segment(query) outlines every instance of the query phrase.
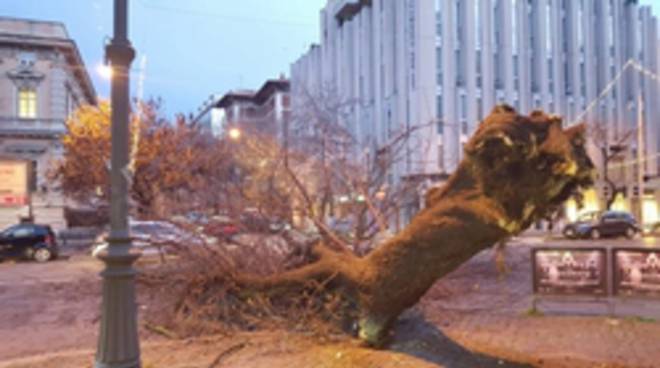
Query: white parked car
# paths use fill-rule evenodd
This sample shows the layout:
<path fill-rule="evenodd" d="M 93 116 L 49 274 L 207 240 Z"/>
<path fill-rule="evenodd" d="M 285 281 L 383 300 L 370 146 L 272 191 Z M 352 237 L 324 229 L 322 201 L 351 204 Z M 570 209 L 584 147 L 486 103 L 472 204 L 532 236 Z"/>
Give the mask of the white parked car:
<path fill-rule="evenodd" d="M 203 244 L 203 240 L 195 235 L 182 229 L 171 223 L 162 221 L 131 221 L 129 225 L 132 245 L 140 249 L 143 255 L 160 255 L 163 251 L 163 246 L 174 244 L 189 245 L 197 246 Z M 95 257 L 102 251 L 108 248 L 107 240 L 108 232 L 104 232 L 97 237 L 91 254 Z"/>

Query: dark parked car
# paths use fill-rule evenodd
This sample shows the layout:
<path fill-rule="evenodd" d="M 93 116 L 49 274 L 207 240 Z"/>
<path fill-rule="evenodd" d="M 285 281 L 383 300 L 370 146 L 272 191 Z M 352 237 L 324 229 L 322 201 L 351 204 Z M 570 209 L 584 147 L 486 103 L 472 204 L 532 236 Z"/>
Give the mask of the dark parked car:
<path fill-rule="evenodd" d="M 628 238 L 632 238 L 641 230 L 632 214 L 621 211 L 606 211 L 604 212 L 590 212 L 580 216 L 576 222 L 566 225 L 563 230 L 563 234 L 568 238 L 574 239 L 579 238 L 586 238 L 599 239 L 605 237 L 611 237 L 624 236 Z"/>
<path fill-rule="evenodd" d="M 32 259 L 38 262 L 46 262 L 57 257 L 59 252 L 55 234 L 50 226 L 27 223 L 12 226 L 0 233 L 0 258 Z"/>

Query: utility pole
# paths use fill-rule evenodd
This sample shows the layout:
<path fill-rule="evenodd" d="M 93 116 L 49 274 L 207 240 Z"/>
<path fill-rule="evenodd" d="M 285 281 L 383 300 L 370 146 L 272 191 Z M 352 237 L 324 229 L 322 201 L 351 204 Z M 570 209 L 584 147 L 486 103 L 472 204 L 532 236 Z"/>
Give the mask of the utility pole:
<path fill-rule="evenodd" d="M 113 70 L 111 89 L 112 124 L 111 179 L 111 196 L 110 217 L 111 227 L 108 239 L 109 247 L 99 256 L 106 266 L 101 274 L 103 278 L 103 289 L 102 312 L 95 368 L 139 368 L 141 364 L 137 325 L 137 312 L 135 296 L 135 271 L 132 265 L 140 255 L 132 251 L 128 220 L 129 154 L 129 75 L 130 65 L 136 55 L 128 38 L 128 0 L 114 0 L 114 34 L 110 44 L 106 46 L 106 56 Z"/>
<path fill-rule="evenodd" d="M 644 222 L 643 214 L 644 215 L 643 205 L 644 201 L 644 182 L 645 170 L 644 155 L 645 147 L 644 136 L 645 138 L 644 129 L 644 103 L 641 92 L 638 93 L 638 108 L 637 131 L 637 175 L 638 197 L 638 220 L 643 226 Z"/>

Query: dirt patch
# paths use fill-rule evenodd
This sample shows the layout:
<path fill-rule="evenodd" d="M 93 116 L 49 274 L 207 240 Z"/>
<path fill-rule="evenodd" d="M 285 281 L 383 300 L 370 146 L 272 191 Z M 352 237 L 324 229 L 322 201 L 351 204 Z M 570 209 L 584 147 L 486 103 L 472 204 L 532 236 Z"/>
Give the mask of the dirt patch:
<path fill-rule="evenodd" d="M 334 341 L 321 342 L 303 335 L 291 334 L 278 331 L 243 334 L 237 334 L 231 337 L 213 337 L 173 342 L 145 343 L 142 348 L 143 364 L 145 368 L 165 367 L 172 368 L 220 368 L 239 367 L 262 368 L 405 368 L 470 367 L 512 367 L 491 358 L 480 357 L 463 360 L 447 360 L 443 363 L 436 362 L 404 352 L 368 349 L 358 346 L 354 340 L 341 339 Z M 0 368 L 53 368 L 90 366 L 93 361 L 93 351 L 71 351 L 73 352 L 39 356 L 17 360 L 10 363 L 0 364 Z M 402 349 L 426 349 L 424 342 L 408 343 L 408 347 L 398 346 Z M 453 355 L 448 351 L 444 351 L 445 355 Z"/>
<path fill-rule="evenodd" d="M 419 314 L 409 313 L 398 325 L 390 350 L 375 350 L 363 348 L 345 335 L 321 339 L 317 336 L 289 333 L 282 331 L 267 331 L 255 333 L 239 333 L 226 338 L 222 336 L 194 339 L 169 341 L 143 328 L 141 334 L 144 367 L 268 367 L 281 368 L 304 367 L 436 367 L 451 366 L 490 367 L 503 363 L 496 359 L 473 353 L 455 344 Z M 102 265 L 92 259 L 81 257 L 42 265 L 29 263 L 0 263 L 0 301 L 4 307 L 0 309 L 0 367 L 25 368 L 47 367 L 58 368 L 92 366 L 99 320 L 100 281 L 98 274 Z M 142 314 L 151 312 L 141 307 Z M 519 367 L 517 364 L 504 367 Z"/>
<path fill-rule="evenodd" d="M 96 339 L 96 325 L 99 313 L 100 289 L 96 274 L 101 267 L 93 261 L 84 259 L 57 260 L 46 264 L 5 262 L 0 264 L 0 342 L 0 360 L 33 355 L 53 351 L 94 347 Z"/>
<path fill-rule="evenodd" d="M 490 251 L 485 251 L 434 286 L 417 309 L 405 314 L 398 323 L 388 350 L 365 349 L 345 336 L 334 336 L 321 339 L 317 336 L 276 331 L 267 331 L 183 340 L 169 340 L 144 328 L 140 330 L 144 368 L 184 368 L 239 367 L 243 368 L 352 367 L 404 368 L 459 367 L 495 367 L 514 368 L 534 366 L 545 367 L 655 367 L 660 359 L 660 351 L 654 343 L 660 335 L 660 323 L 645 320 L 549 315 L 532 317 L 524 313 L 531 303 L 529 248 L 521 246 L 509 247 L 507 258 L 511 271 L 506 277 L 499 277 Z M 28 263 L 1 263 L 0 269 L 0 368 L 48 368 L 89 367 L 93 363 L 99 314 L 101 263 L 89 258 L 80 257 L 43 265 Z M 155 311 L 141 308 L 142 315 Z"/>

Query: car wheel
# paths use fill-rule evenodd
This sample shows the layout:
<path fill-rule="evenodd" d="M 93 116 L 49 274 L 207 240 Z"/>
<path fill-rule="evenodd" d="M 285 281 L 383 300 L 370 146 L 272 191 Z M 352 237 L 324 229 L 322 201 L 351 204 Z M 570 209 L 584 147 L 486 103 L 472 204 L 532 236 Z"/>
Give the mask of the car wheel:
<path fill-rule="evenodd" d="M 52 254 L 50 250 L 46 248 L 40 248 L 35 250 L 33 256 L 34 260 L 40 263 L 44 263 L 49 261 L 52 257 Z"/>
<path fill-rule="evenodd" d="M 626 238 L 630 239 L 634 238 L 636 234 L 636 230 L 634 228 L 630 227 L 628 227 L 625 232 L 625 234 Z"/>
<path fill-rule="evenodd" d="M 590 233 L 590 238 L 596 240 L 601 238 L 601 234 L 599 230 L 597 229 L 592 229 Z"/>

